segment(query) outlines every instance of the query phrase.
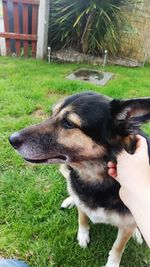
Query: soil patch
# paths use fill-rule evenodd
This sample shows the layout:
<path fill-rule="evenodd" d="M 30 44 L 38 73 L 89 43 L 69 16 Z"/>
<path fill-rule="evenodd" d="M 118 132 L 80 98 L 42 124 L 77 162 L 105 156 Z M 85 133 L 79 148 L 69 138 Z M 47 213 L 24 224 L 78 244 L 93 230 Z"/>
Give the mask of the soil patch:
<path fill-rule="evenodd" d="M 43 120 L 47 118 L 47 114 L 41 109 L 43 108 L 39 108 L 35 110 L 32 112 L 32 115 L 36 118 Z"/>
<path fill-rule="evenodd" d="M 104 57 L 93 56 L 89 54 L 84 54 L 77 51 L 73 49 L 64 49 L 52 53 L 51 58 L 52 56 L 52 60 L 60 62 L 83 63 L 85 63 L 95 65 L 103 65 L 104 63 Z M 108 55 L 106 62 L 106 65 L 116 65 L 130 67 L 138 67 L 142 66 L 142 64 L 136 60 L 127 58 L 119 57 L 112 57 Z"/>

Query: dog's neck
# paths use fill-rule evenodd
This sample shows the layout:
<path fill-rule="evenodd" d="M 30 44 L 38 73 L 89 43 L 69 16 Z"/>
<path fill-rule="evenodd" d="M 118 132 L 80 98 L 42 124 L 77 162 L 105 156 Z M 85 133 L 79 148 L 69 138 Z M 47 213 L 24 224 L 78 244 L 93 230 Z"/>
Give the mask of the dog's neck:
<path fill-rule="evenodd" d="M 106 177 L 107 165 L 108 164 L 104 161 L 103 163 L 101 160 L 95 159 L 97 160 L 84 161 L 77 163 L 73 163 L 69 164 L 71 168 L 72 168 L 77 172 L 81 179 L 87 182 L 93 182 L 91 183 L 98 182 L 103 182 L 104 177 Z"/>

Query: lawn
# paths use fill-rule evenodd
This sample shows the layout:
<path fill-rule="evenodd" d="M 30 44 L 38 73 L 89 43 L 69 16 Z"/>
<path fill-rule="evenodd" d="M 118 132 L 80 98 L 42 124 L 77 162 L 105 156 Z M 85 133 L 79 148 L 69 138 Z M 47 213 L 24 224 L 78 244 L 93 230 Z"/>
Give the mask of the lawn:
<path fill-rule="evenodd" d="M 49 166 L 40 166 L 28 164 L 15 152 L 9 144 L 8 139 L 9 135 L 15 131 L 34 123 L 38 123 L 50 114 L 52 105 L 64 96 L 74 93 L 86 90 L 94 90 L 112 97 L 121 98 L 149 96 L 150 84 L 150 67 L 132 69 L 121 67 L 106 67 L 106 70 L 115 73 L 115 76 L 106 86 L 102 87 L 91 85 L 85 82 L 71 81 L 65 79 L 66 75 L 82 66 L 75 64 L 58 64 L 42 62 L 33 60 L 27 60 L 12 58 L 9 59 L 0 57 L 0 257 L 12 257 L 24 259 L 29 263 L 31 267 L 99 267 L 105 264 L 108 253 L 116 236 L 117 230 L 111 226 L 101 225 L 91 225 L 91 243 L 87 249 L 81 249 L 78 245 L 76 240 L 77 226 L 77 213 L 75 208 L 64 211 L 60 209 L 61 202 L 67 196 L 65 179 L 59 174 L 58 166 L 51 165 Z M 134 240 L 130 240 L 123 256 L 122 263 L 122 267 L 148 267 L 150 264 L 150 253 L 145 244 L 139 246 Z M 145 129 L 150 133 L 149 124 Z M 90 66 L 85 66 L 91 68 L 98 68 Z"/>

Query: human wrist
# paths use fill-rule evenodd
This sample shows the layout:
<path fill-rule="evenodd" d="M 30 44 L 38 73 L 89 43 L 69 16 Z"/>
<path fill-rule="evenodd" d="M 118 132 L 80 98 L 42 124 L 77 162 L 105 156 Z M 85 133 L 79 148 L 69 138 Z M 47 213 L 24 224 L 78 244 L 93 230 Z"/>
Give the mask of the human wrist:
<path fill-rule="evenodd" d="M 143 236 L 146 242 L 150 249 L 150 241 L 149 228 L 149 224 L 150 212 L 149 208 L 150 200 L 150 188 L 149 188 L 139 194 L 133 196 L 128 193 L 128 195 L 125 195 L 129 198 L 124 198 L 125 202 L 124 203 L 128 208 L 133 216 L 137 225 Z"/>
<path fill-rule="evenodd" d="M 149 208 L 150 200 L 150 185 L 149 187 L 141 188 L 141 190 L 135 188 L 135 190 L 129 191 L 126 189 L 122 187 L 121 188 L 119 194 L 121 199 L 124 203 L 130 210 L 131 212 L 135 212 L 133 211 L 138 210 L 139 206 L 141 209 L 142 207 L 145 208 L 145 206 L 146 202 Z"/>

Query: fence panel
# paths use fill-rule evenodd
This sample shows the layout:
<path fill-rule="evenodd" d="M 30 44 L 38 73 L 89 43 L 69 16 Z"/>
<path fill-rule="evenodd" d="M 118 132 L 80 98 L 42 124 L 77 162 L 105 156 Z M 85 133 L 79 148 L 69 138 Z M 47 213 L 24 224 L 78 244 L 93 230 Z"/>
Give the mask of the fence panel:
<path fill-rule="evenodd" d="M 3 6 L 4 23 L 4 27 L 5 31 L 4 32 L 0 32 L 0 37 L 4 37 L 6 42 L 6 47 L 7 55 L 11 55 L 13 52 L 12 43 L 11 45 L 11 40 L 15 40 L 15 52 L 17 56 L 19 56 L 23 53 L 26 58 L 29 54 L 32 54 L 32 58 L 36 56 L 37 34 L 38 17 L 39 1 L 40 0 L 2 0 Z M 13 16 L 13 27 L 14 31 L 10 30 L 10 25 L 9 20 L 10 16 Z M 12 29 L 12 24 L 11 27 Z"/>
<path fill-rule="evenodd" d="M 19 8 L 17 3 L 15 2 L 13 3 L 13 7 L 14 23 L 14 32 L 19 34 L 20 33 L 19 22 Z M 20 56 L 21 47 L 21 43 L 19 39 L 18 38 L 15 42 L 16 55 L 19 56 Z"/>
<path fill-rule="evenodd" d="M 23 32 L 26 34 L 28 34 L 28 6 L 27 4 L 23 4 Z M 28 57 L 28 46 L 29 48 L 28 41 L 26 40 L 24 40 L 24 56 L 27 57 Z"/>
<path fill-rule="evenodd" d="M 36 5 L 35 4 L 32 8 L 32 35 L 38 34 L 37 33 L 37 27 L 38 13 L 38 6 Z M 32 54 L 34 58 L 36 55 L 36 41 L 33 41 L 32 44 Z"/>

